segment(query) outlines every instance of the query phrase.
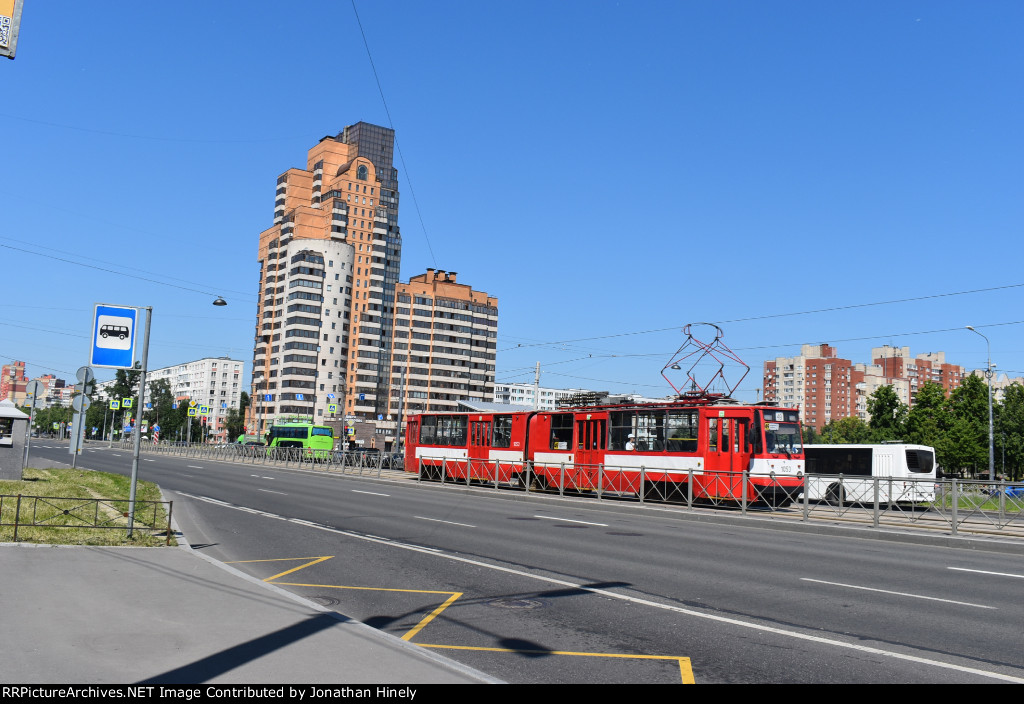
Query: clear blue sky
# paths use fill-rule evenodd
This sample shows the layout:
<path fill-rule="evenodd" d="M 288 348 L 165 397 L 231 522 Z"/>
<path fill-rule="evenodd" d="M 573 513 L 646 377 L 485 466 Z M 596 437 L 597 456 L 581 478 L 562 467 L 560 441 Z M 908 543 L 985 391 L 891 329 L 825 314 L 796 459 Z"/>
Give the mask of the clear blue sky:
<path fill-rule="evenodd" d="M 658 373 L 684 339 L 679 328 L 691 321 L 722 321 L 726 340 L 753 369 L 737 395 L 753 399 L 764 359 L 797 354 L 802 343 L 832 342 L 843 357 L 866 362 L 873 345 L 910 346 L 912 353 L 945 350 L 948 360 L 972 368 L 985 365 L 985 341 L 962 328 L 971 323 L 991 339 L 993 361 L 1013 375 L 1024 375 L 1024 271 L 1020 264 L 1024 185 L 1024 2 L 581 1 L 541 2 L 355 1 L 388 109 L 385 109 L 351 2 L 84 2 L 26 0 L 16 60 L 0 62 L 0 195 L 0 361 L 25 360 L 31 377 L 52 372 L 69 379 L 86 360 L 93 303 L 154 306 L 151 367 L 228 354 L 251 365 L 257 282 L 257 235 L 271 225 L 276 176 L 304 163 L 307 149 L 360 119 L 397 129 L 404 281 L 428 267 L 457 271 L 460 280 L 500 298 L 498 381 L 532 381 L 534 363 L 542 362 L 541 385 L 661 394 L 671 391 Z M 853 305 L 932 297 L 866 308 Z M 229 300 L 226 309 L 210 305 L 217 294 Z"/>

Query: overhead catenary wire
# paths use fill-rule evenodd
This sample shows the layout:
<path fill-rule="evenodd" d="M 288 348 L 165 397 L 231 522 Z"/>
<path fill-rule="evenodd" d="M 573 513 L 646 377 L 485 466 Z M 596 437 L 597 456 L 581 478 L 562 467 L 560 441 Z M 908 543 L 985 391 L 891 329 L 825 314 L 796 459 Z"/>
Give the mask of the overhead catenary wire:
<path fill-rule="evenodd" d="M 991 292 L 1011 289 L 1024 288 L 1024 283 L 1013 284 L 962 291 L 941 293 L 891 300 L 851 304 L 811 310 L 768 314 L 725 320 L 709 321 L 719 325 L 742 322 L 748 322 L 823 313 L 936 299 L 949 297 Z M 540 347 L 640 335 L 659 333 L 680 329 L 682 324 L 666 327 L 588 337 L 532 343 L 522 343 L 498 351 L 502 352 L 520 348 Z M 1016 324 L 1024 321 L 1009 322 L 974 326 L 980 328 Z M 773 348 L 785 345 L 772 345 Z M 924 334 L 922 333 L 904 333 L 908 334 Z M 871 339 L 869 338 L 851 338 L 855 339 Z M 949 328 L 957 331 L 959 328 Z"/>
<path fill-rule="evenodd" d="M 352 9 L 365 47 L 370 65 L 382 102 L 388 121 L 388 126 L 392 131 L 396 130 L 387 103 L 382 86 L 362 23 L 357 10 L 355 0 L 351 0 Z M 417 199 L 414 190 L 410 173 L 405 161 L 398 139 L 396 137 L 395 146 L 402 166 L 404 178 L 409 190 L 430 256 L 436 268 L 437 263 Z"/>

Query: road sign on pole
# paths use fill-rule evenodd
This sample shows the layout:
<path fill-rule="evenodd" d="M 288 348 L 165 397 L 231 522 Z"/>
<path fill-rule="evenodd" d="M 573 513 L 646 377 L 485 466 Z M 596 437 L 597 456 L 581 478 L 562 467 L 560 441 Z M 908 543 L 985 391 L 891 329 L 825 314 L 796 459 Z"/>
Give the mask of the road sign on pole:
<path fill-rule="evenodd" d="M 138 315 L 137 308 L 100 304 L 96 303 L 91 340 L 90 365 L 111 368 L 132 369 L 135 361 L 135 337 Z"/>

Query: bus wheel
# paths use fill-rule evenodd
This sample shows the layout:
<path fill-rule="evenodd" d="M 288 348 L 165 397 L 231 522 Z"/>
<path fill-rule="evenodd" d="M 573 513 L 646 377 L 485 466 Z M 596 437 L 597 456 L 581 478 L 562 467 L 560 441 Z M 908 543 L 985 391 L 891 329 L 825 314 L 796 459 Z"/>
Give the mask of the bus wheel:
<path fill-rule="evenodd" d="M 826 502 L 831 505 L 836 506 L 843 506 L 845 499 L 845 493 L 841 485 L 833 484 L 828 489 L 826 493 Z"/>

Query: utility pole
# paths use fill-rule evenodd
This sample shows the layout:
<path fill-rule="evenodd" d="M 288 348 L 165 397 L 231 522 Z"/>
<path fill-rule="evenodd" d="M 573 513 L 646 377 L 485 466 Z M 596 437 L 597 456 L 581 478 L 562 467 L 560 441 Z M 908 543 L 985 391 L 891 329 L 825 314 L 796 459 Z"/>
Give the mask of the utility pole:
<path fill-rule="evenodd" d="M 127 537 L 132 538 L 134 519 L 139 459 L 141 440 L 141 414 L 136 419 L 133 435 L 133 455 L 130 486 L 129 509 Z M 141 363 L 141 372 L 139 382 L 139 412 L 144 408 L 146 375 L 148 367 L 148 354 L 152 313 L 152 307 L 146 307 L 146 322 Z"/>
<path fill-rule="evenodd" d="M 534 410 L 538 410 L 540 406 L 539 397 L 540 364 L 539 360 L 536 364 L 535 378 L 534 385 L 534 390 L 533 394 L 534 398 Z"/>

